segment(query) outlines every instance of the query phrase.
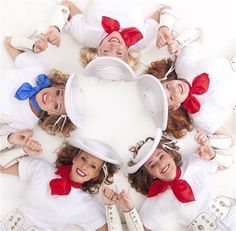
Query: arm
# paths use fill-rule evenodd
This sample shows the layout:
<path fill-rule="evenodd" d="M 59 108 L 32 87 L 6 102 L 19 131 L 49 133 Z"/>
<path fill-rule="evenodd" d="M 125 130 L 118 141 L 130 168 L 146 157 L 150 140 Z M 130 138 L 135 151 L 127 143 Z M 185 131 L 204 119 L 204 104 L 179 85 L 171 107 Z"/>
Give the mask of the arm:
<path fill-rule="evenodd" d="M 168 50 L 170 54 L 179 55 L 182 47 L 186 46 L 194 41 L 200 41 L 202 37 L 202 33 L 200 29 L 198 28 L 194 28 L 186 31 L 175 38 L 176 39 L 169 42 L 168 43 Z"/>
<path fill-rule="evenodd" d="M 6 37 L 4 40 L 4 44 L 5 48 L 10 56 L 13 60 L 14 62 L 16 58 L 19 54 L 23 53 L 23 51 L 17 49 L 13 47 L 12 47 L 10 42 L 12 37 Z"/>
<path fill-rule="evenodd" d="M 117 203 L 123 212 L 127 224 L 128 230 L 141 231 L 146 230 L 148 229 L 144 229 L 142 222 L 136 209 L 135 208 L 133 203 L 131 199 L 125 190 L 122 190 L 121 193 L 117 194 Z"/>
<path fill-rule="evenodd" d="M 63 0 L 61 3 L 55 10 L 52 20 L 50 24 L 51 24 L 47 32 L 46 33 L 47 41 L 53 45 L 59 47 L 61 42 L 60 33 L 62 29 L 65 25 L 67 21 L 70 21 L 72 17 L 80 13 L 82 13 L 80 9 L 75 5 L 71 2 L 67 0 Z"/>
<path fill-rule="evenodd" d="M 39 53 L 47 49 L 48 46 L 46 38 L 44 35 L 40 35 L 40 36 L 35 39 L 37 40 L 30 39 L 22 36 L 6 37 L 4 41 L 4 45 L 7 51 L 11 58 L 15 61 L 15 60 L 17 56 L 25 51 L 30 50 L 35 53 Z"/>
<path fill-rule="evenodd" d="M 18 162 L 13 165 L 9 167 L 4 169 L 0 164 L 0 172 L 3 173 L 14 175 L 19 176 L 19 172 L 18 167 L 19 163 Z"/>
<path fill-rule="evenodd" d="M 196 142 L 199 144 L 200 144 L 200 146 L 197 151 L 197 152 L 202 159 L 210 160 L 210 161 L 214 162 L 219 165 L 220 168 L 227 168 L 231 166 L 233 162 L 233 150 L 228 147 L 229 148 L 220 149 L 218 144 L 215 142 L 214 146 L 211 141 L 207 135 L 202 131 L 199 129 L 197 129 L 197 133 L 195 137 Z M 221 143 L 226 143 L 224 142 L 223 142 Z"/>
<path fill-rule="evenodd" d="M 17 132 L 9 134 L 11 135 L 5 136 L 6 137 L 5 144 L 6 149 L 2 151 L 1 155 L 0 156 L 0 164 L 2 169 L 7 169 L 11 166 L 18 162 L 19 158 L 20 158 L 26 155 L 36 155 L 40 153 L 41 151 L 41 146 L 39 142 L 31 139 L 32 135 L 33 135 L 32 130 L 25 130 Z M 8 143 L 12 145 L 19 145 L 24 147 L 22 148 L 17 148 L 9 150 L 7 145 Z"/>
<path fill-rule="evenodd" d="M 166 6 L 164 6 L 161 8 L 153 14 L 152 18 L 159 22 L 159 28 L 156 40 L 156 44 L 157 48 L 160 48 L 172 42 L 172 37 L 171 33 L 173 29 L 175 23 L 177 19 L 173 11 L 170 7 Z"/>
<path fill-rule="evenodd" d="M 116 201 L 116 193 L 111 189 L 107 187 L 104 188 L 100 190 L 102 190 L 102 198 L 105 205 L 105 211 L 106 213 L 108 230 L 123 230 L 119 214 L 115 203 Z"/>

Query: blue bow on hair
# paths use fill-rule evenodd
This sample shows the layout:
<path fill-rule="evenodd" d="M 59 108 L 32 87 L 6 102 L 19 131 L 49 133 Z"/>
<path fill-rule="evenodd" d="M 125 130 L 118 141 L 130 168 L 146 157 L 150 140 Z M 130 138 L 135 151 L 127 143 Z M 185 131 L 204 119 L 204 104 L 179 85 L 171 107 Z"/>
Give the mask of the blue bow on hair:
<path fill-rule="evenodd" d="M 42 111 L 35 98 L 38 92 L 45 88 L 50 87 L 52 84 L 48 78 L 45 74 L 39 74 L 37 78 L 37 85 L 38 86 L 34 87 L 30 84 L 27 82 L 23 83 L 16 92 L 15 95 L 16 98 L 20 100 L 25 100 L 30 98 L 33 106 L 36 109 L 40 111 Z"/>

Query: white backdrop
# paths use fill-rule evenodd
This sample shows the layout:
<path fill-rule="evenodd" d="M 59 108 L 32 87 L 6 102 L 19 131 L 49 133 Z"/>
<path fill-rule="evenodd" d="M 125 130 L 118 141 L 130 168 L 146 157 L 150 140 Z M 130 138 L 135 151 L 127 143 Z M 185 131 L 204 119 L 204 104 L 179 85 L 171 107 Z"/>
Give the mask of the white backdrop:
<path fill-rule="evenodd" d="M 97 80 L 86 80 L 81 76 L 80 83 L 83 90 L 84 88 L 85 110 L 85 118 L 80 133 L 84 135 L 104 140 L 115 148 L 119 153 L 124 161 L 129 160 L 128 146 L 141 139 L 155 134 L 155 127 L 151 119 L 138 99 L 137 91 L 133 83 L 123 83 L 105 82 Z M 203 31 L 203 45 L 210 56 L 228 56 L 236 54 L 236 22 L 235 18 L 236 8 L 236 1 L 232 0 L 224 1 L 220 0 L 216 1 L 206 0 L 173 0 L 160 2 L 172 5 L 180 19 L 186 24 L 200 27 Z M 42 30 L 46 29 L 56 4 L 56 0 L 0 0 L 0 7 L 1 23 L 0 27 L 1 53 L 0 59 L 1 69 L 14 68 L 14 65 L 4 49 L 3 45 L 3 40 L 5 36 L 10 35 L 22 34 L 28 36 L 32 34 L 38 26 Z M 50 46 L 47 51 L 40 55 L 47 69 L 56 68 L 68 73 L 73 72 L 80 73 L 82 68 L 80 64 L 78 55 L 80 46 L 65 31 L 62 35 L 62 43 L 60 49 Z M 0 201 L 1 205 L 0 210 L 0 220 L 19 202 L 25 185 L 16 177 L 0 174 Z M 62 140 L 60 137 L 53 137 L 46 134 L 37 128 L 35 134 L 35 138 L 39 139 L 43 146 L 44 152 L 42 156 L 52 162 L 55 160 L 55 150 L 60 144 Z M 218 183 L 223 185 L 224 191 L 229 195 L 233 195 L 232 181 L 236 183 L 236 168 L 235 166 L 226 171 L 221 172 L 217 175 Z M 144 64 L 148 64 L 151 61 L 166 55 L 165 48 L 160 52 L 152 45 L 143 51 L 141 59 Z M 139 207 L 142 200 L 142 197 L 130 189 L 125 178 L 122 169 L 117 176 L 115 183 L 119 189 L 125 188 L 132 193 L 136 206 Z M 182 140 L 184 147 L 184 154 L 191 153 L 196 147 L 193 140 L 194 131 Z M 150 12 L 159 1 L 152 0 L 146 0 L 143 8 L 145 13 Z M 160 230 L 184 230 L 175 224 L 169 221 L 160 227 Z M 79 0 L 77 5 L 85 12 L 91 0 Z M 227 124 L 231 131 L 236 132 L 236 128 L 234 114 Z"/>

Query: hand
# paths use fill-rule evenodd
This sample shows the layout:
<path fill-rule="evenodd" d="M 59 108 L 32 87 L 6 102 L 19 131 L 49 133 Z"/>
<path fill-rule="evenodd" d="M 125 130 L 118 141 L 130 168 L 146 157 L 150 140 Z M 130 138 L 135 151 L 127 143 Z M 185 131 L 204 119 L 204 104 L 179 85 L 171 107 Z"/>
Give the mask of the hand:
<path fill-rule="evenodd" d="M 159 29 L 156 40 L 156 44 L 157 48 L 160 48 L 172 42 L 173 39 L 172 38 L 171 34 L 169 30 L 166 26 L 163 26 Z"/>
<path fill-rule="evenodd" d="M 204 145 L 206 146 L 200 146 L 197 150 L 198 155 L 199 153 L 200 158 L 207 160 L 210 160 L 214 158 L 216 154 L 216 153 L 213 147 L 208 144 Z"/>
<path fill-rule="evenodd" d="M 49 27 L 49 28 L 45 35 L 47 39 L 48 42 L 53 45 L 57 47 L 59 47 L 61 42 L 60 33 L 60 32 L 58 28 L 54 26 L 53 26 Z"/>
<path fill-rule="evenodd" d="M 41 150 L 41 145 L 38 141 L 32 140 L 28 140 L 26 144 L 23 148 L 24 152 L 28 155 L 36 155 L 40 154 Z"/>
<path fill-rule="evenodd" d="M 128 195 L 128 193 L 124 190 L 122 190 L 121 193 L 117 194 L 117 203 L 123 212 L 127 212 L 133 209 L 134 207 L 134 205 L 131 199 Z"/>
<path fill-rule="evenodd" d="M 197 143 L 202 146 L 209 145 L 209 140 L 206 133 L 200 129 L 198 128 L 196 128 L 196 134 L 194 138 L 196 142 Z"/>
<path fill-rule="evenodd" d="M 26 145 L 27 141 L 33 136 L 33 131 L 30 129 L 26 129 L 28 130 L 25 130 L 17 132 L 11 133 L 8 137 L 8 141 L 10 144 L 14 144 L 23 146 Z"/>
<path fill-rule="evenodd" d="M 168 48 L 168 52 L 171 54 L 178 56 L 180 54 L 181 50 L 181 48 L 179 44 L 176 40 L 172 40 L 174 41 L 169 42 L 167 48 Z"/>
<path fill-rule="evenodd" d="M 107 187 L 105 187 L 102 189 L 103 199 L 104 204 L 109 205 L 115 204 L 116 202 L 116 193 L 114 192 L 115 191 Z"/>
<path fill-rule="evenodd" d="M 41 34 L 38 39 L 39 40 L 36 40 L 34 44 L 33 49 L 35 53 L 40 53 L 46 50 L 48 47 L 47 37 L 45 35 Z"/>

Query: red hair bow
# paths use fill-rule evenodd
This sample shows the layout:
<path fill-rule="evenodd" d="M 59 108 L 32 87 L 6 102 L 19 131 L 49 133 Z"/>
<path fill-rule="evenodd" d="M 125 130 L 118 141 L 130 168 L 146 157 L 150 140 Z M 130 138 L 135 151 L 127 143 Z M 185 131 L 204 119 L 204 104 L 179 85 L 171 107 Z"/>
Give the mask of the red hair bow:
<path fill-rule="evenodd" d="M 198 101 L 196 97 L 193 96 L 193 94 L 199 95 L 203 94 L 208 91 L 210 80 L 208 74 L 204 73 L 202 73 L 194 78 L 192 83 L 192 87 L 191 85 L 189 85 L 190 89 L 189 95 L 188 96 L 185 101 L 184 100 L 183 106 L 186 110 L 188 112 L 192 114 L 193 114 L 199 111 L 201 106 L 200 102 Z"/>
<path fill-rule="evenodd" d="M 185 180 L 181 179 L 179 179 L 181 175 L 181 170 L 182 169 L 178 168 L 176 170 L 176 176 L 174 180 L 170 182 L 165 182 L 161 180 L 158 179 L 156 180 L 150 185 L 147 197 L 153 197 L 167 190 L 169 186 L 172 190 L 175 196 L 180 202 L 185 203 L 190 202 L 195 200 L 193 192 L 190 186 Z"/>
<path fill-rule="evenodd" d="M 72 167 L 71 165 L 66 165 L 68 166 L 62 166 L 57 169 L 56 174 L 61 176 L 61 178 L 52 179 L 49 184 L 51 189 L 51 195 L 67 195 L 70 193 L 71 189 L 71 187 L 78 188 L 80 188 L 81 184 L 70 180 L 70 175 Z"/>
<path fill-rule="evenodd" d="M 135 44 L 140 40 L 144 37 L 143 36 L 142 34 L 137 28 L 133 27 L 129 27 L 127 28 L 126 28 L 121 31 L 120 32 L 121 37 L 123 38 L 127 47 L 129 47 Z M 120 28 L 120 24 L 117 20 L 104 16 L 102 16 L 102 26 L 106 33 L 110 34 L 115 31 L 118 31 L 119 33 Z"/>

